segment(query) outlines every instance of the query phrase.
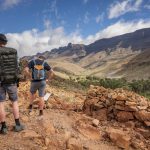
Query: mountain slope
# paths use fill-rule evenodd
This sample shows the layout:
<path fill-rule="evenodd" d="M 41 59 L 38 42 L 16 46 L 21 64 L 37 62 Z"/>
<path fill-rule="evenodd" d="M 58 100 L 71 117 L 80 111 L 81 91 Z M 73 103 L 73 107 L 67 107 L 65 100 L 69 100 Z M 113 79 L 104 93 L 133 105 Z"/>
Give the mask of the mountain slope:
<path fill-rule="evenodd" d="M 116 49 L 117 46 L 124 48 L 129 48 L 130 46 L 132 50 L 136 51 L 140 50 L 144 50 L 150 48 L 150 43 L 149 45 L 150 37 L 150 28 L 148 28 L 144 29 L 138 30 L 132 33 L 128 33 L 123 35 L 118 36 L 106 39 L 102 39 L 95 42 L 87 46 L 86 45 L 86 49 L 87 53 L 96 52 L 100 51 L 107 50 L 108 52 L 113 50 Z"/>
<path fill-rule="evenodd" d="M 121 69 L 118 73 L 118 75 L 120 74 L 124 74 L 124 77 L 127 77 L 131 79 L 142 79 L 140 78 L 146 79 L 150 77 L 150 49 L 148 49 L 144 51 L 135 57 L 125 65 L 123 66 L 122 71 Z"/>
<path fill-rule="evenodd" d="M 131 63 L 140 60 L 145 60 L 147 56 L 147 53 L 149 53 L 150 45 L 150 28 L 145 28 L 147 29 L 143 29 L 135 31 L 135 32 L 122 35 L 106 39 L 101 39 L 91 44 L 87 45 L 79 44 L 75 44 L 69 43 L 67 46 L 56 49 L 42 53 L 39 53 L 35 56 L 42 55 L 46 57 L 46 58 L 52 66 L 58 72 L 62 74 L 73 75 L 82 75 L 84 76 L 89 75 L 93 75 L 101 77 L 117 78 L 120 77 L 133 78 L 135 73 L 138 78 L 142 78 L 142 76 L 147 78 L 148 76 L 149 75 L 144 76 L 141 74 L 139 74 L 138 69 L 142 69 L 143 71 L 145 67 L 148 75 L 150 71 L 149 65 L 148 67 L 144 65 L 140 68 L 138 68 L 139 63 L 135 63 L 134 69 L 135 68 L 137 68 L 137 70 L 135 69 L 133 74 L 131 67 L 129 67 Z M 29 59 L 30 59 L 34 57 L 34 56 L 30 57 L 23 57 Z"/>

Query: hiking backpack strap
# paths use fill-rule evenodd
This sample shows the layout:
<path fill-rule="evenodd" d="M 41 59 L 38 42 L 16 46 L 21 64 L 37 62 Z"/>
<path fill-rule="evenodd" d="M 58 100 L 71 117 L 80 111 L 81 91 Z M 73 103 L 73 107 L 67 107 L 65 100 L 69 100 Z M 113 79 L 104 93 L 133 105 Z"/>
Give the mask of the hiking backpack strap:
<path fill-rule="evenodd" d="M 41 80 L 45 78 L 45 71 L 44 67 L 45 61 L 42 62 L 42 65 L 41 63 L 39 64 L 38 65 L 35 59 L 33 61 L 34 65 L 33 72 L 33 79 L 36 80 Z"/>

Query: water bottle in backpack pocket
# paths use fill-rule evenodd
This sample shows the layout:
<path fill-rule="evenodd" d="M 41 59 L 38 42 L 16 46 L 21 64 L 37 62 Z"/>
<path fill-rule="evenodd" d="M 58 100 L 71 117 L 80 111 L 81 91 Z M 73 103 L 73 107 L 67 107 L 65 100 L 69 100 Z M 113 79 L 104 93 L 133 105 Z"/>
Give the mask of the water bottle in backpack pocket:
<path fill-rule="evenodd" d="M 45 62 L 44 62 L 40 65 L 36 64 L 35 59 L 34 61 L 34 65 L 33 76 L 34 80 L 43 80 L 45 78 L 45 74 L 44 65 Z"/>

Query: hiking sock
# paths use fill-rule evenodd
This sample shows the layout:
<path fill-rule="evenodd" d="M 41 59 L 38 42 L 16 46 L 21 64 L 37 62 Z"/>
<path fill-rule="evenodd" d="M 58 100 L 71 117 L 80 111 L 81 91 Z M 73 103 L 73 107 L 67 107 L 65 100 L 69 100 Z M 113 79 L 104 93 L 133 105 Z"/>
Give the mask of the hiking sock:
<path fill-rule="evenodd" d="M 1 122 L 2 127 L 1 128 L 1 129 L 6 128 L 7 128 L 6 123 L 7 122 Z"/>
<path fill-rule="evenodd" d="M 40 110 L 39 112 L 39 116 L 42 116 L 43 114 L 43 110 Z"/>
<path fill-rule="evenodd" d="M 15 122 L 17 126 L 20 126 L 20 122 L 19 119 L 15 119 Z"/>

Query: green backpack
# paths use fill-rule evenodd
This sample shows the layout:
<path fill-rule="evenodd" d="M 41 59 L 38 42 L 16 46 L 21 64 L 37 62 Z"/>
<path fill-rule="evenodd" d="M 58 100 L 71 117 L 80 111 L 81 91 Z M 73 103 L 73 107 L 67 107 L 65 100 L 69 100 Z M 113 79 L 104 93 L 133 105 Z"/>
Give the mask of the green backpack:
<path fill-rule="evenodd" d="M 6 84 L 10 84 L 17 83 L 18 77 L 18 66 L 17 55 L 17 51 L 15 49 L 11 48 L 4 47 L 0 47 L 0 82 Z"/>

